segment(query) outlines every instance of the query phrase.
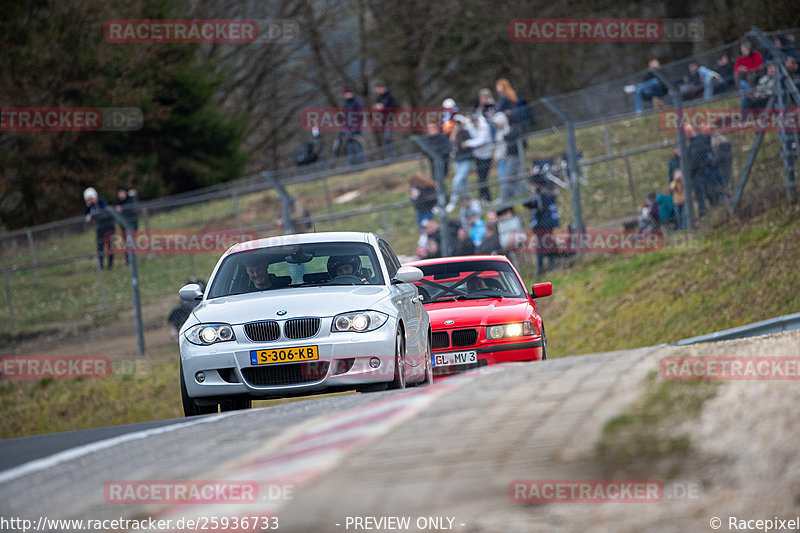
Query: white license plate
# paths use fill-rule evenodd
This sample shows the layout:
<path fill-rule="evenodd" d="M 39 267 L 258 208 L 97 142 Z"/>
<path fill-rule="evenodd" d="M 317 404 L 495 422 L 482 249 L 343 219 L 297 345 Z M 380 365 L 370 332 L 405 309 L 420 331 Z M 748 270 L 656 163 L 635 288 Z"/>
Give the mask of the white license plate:
<path fill-rule="evenodd" d="M 438 367 L 477 363 L 477 351 L 463 351 L 461 352 L 451 352 L 447 353 L 433 354 L 433 366 Z"/>

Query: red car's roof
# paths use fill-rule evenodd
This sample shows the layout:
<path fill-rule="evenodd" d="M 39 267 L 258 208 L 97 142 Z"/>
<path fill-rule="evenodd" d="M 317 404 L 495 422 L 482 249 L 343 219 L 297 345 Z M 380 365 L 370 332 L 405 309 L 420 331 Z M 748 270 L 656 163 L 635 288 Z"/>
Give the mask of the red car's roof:
<path fill-rule="evenodd" d="M 419 260 L 407 263 L 407 266 L 420 266 L 461 262 L 481 260 L 498 261 L 511 264 L 506 256 L 502 255 L 469 255 L 467 256 L 453 256 Z"/>

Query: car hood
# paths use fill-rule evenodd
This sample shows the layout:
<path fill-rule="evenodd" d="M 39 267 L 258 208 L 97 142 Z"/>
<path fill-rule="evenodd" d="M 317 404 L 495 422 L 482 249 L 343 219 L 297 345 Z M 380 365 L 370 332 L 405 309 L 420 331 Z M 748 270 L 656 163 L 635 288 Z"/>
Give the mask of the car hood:
<path fill-rule="evenodd" d="M 333 287 L 298 287 L 228 296 L 206 300 L 196 307 L 193 313 L 199 322 L 223 322 L 231 324 L 240 324 L 256 320 L 275 319 L 280 320 L 295 317 L 316 316 L 320 317 L 331 316 L 345 312 L 372 308 L 380 300 L 389 295 L 389 289 L 383 286 L 335 286 Z M 287 312 L 278 316 L 279 310 Z"/>
<path fill-rule="evenodd" d="M 519 298 L 504 298 L 502 299 L 490 299 L 450 301 L 426 304 L 425 307 L 429 314 L 432 328 L 434 330 L 474 326 L 481 326 L 517 322 L 528 319 L 534 308 L 527 299 Z M 452 325 L 443 323 L 452 319 Z"/>

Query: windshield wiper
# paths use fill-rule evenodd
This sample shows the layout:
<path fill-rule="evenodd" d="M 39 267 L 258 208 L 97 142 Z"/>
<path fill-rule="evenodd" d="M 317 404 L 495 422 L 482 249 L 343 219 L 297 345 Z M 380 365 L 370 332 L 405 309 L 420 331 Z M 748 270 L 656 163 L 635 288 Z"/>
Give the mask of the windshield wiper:
<path fill-rule="evenodd" d="M 488 299 L 503 298 L 503 296 L 499 294 L 497 295 L 492 295 L 477 294 L 473 295 L 460 295 L 455 297 L 455 300 L 458 301 L 476 299 Z"/>

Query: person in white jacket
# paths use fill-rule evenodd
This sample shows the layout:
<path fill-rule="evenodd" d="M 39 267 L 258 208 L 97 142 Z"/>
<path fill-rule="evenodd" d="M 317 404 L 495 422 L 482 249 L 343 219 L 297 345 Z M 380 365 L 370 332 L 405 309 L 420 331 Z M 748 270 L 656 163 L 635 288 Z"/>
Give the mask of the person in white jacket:
<path fill-rule="evenodd" d="M 479 187 L 479 197 L 483 200 L 491 203 L 491 195 L 488 185 L 488 174 L 490 170 L 494 148 L 491 136 L 491 130 L 487 120 L 481 113 L 476 113 L 472 115 L 472 120 L 466 123 L 465 127 L 470 135 L 470 139 L 465 141 L 466 147 L 473 149 L 473 157 L 476 161 Z"/>

